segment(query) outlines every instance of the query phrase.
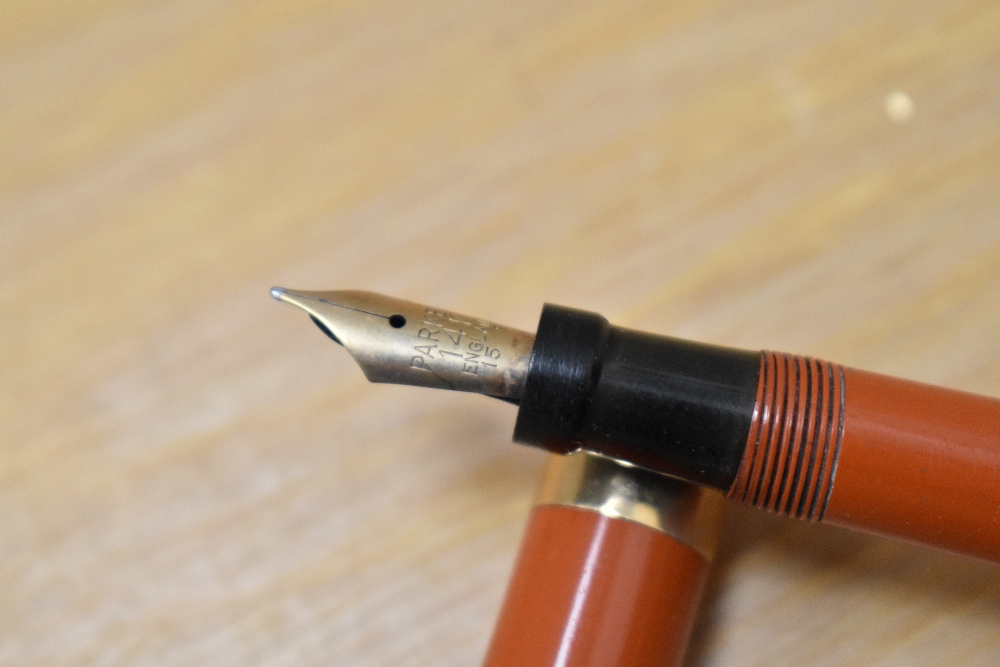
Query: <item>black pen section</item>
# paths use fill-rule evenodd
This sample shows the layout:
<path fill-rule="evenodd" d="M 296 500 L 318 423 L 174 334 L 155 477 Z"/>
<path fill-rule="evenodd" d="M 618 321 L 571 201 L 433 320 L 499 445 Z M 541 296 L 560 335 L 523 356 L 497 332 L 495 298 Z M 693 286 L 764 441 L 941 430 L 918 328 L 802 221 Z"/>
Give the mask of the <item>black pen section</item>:
<path fill-rule="evenodd" d="M 727 491 L 731 487 L 739 469 L 751 427 L 761 367 L 761 353 L 702 344 L 611 326 L 604 317 L 593 313 L 547 304 L 542 311 L 515 427 L 514 440 L 560 453 L 584 449 Z"/>

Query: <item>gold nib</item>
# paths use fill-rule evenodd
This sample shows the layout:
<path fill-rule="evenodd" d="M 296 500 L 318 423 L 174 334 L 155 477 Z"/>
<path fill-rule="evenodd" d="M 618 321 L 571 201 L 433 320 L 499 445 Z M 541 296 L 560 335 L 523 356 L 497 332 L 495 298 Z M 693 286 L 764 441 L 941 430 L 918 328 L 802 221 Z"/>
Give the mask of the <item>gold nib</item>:
<path fill-rule="evenodd" d="M 271 291 L 272 297 L 305 310 L 327 335 L 346 348 L 371 382 L 414 385 L 480 393 L 516 402 L 521 398 L 534 338 L 532 334 L 475 318 L 464 316 L 371 292 L 359 291 L 293 291 L 275 286 Z"/>

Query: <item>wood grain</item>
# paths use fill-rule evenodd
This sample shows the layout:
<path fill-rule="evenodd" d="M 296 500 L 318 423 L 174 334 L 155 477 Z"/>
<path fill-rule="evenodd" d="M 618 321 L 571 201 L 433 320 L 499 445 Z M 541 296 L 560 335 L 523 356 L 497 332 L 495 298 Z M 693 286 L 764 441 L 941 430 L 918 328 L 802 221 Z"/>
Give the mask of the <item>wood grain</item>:
<path fill-rule="evenodd" d="M 482 657 L 545 456 L 509 443 L 515 408 L 485 398 L 367 384 L 352 362 L 307 322 L 268 298 L 272 283 L 307 289 L 369 288 L 531 329 L 544 300 L 600 311 L 616 323 L 726 344 L 805 353 L 872 370 L 1000 396 L 1000 5 L 994 2 L 458 2 L 367 2 L 172 0 L 5 1 L 0 13 L 0 663 L 12 665 L 472 665 Z M 691 665 L 994 665 L 1000 662 L 1000 570 L 933 551 L 730 507 L 721 554 L 690 658 Z M 885 102 L 895 91 L 913 102 L 909 119 L 891 120 Z"/>

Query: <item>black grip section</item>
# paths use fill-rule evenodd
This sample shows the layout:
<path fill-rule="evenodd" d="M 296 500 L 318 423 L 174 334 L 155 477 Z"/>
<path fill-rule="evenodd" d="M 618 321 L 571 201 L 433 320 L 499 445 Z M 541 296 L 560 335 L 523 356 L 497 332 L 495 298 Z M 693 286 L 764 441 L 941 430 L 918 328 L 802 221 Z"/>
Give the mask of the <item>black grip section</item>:
<path fill-rule="evenodd" d="M 611 328 L 606 319 L 600 315 L 550 304 L 546 304 L 543 309 L 529 364 L 529 369 L 515 425 L 514 441 L 537 445 L 554 452 L 565 454 L 579 448 L 574 439 L 586 415 L 600 372 L 601 363 Z"/>
<path fill-rule="evenodd" d="M 748 438 L 760 374 L 760 353 L 707 345 L 610 326 L 601 315 L 547 304 L 542 311 L 514 433 L 514 440 L 564 454 L 582 448 L 726 491 L 735 479 Z"/>

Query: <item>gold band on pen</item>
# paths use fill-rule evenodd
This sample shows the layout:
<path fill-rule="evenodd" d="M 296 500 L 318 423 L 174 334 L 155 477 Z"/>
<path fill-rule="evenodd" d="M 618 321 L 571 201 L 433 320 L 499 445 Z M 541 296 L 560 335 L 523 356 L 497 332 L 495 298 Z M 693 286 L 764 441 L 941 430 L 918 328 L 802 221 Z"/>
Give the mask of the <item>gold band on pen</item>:
<path fill-rule="evenodd" d="M 722 505 L 722 494 L 676 479 L 581 450 L 564 456 L 551 455 L 536 501 L 536 505 L 567 505 L 596 511 L 609 517 L 626 519 L 660 531 L 692 547 L 707 558 L 711 559 L 715 546 L 717 521 Z"/>

